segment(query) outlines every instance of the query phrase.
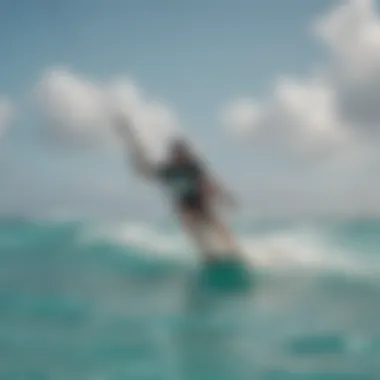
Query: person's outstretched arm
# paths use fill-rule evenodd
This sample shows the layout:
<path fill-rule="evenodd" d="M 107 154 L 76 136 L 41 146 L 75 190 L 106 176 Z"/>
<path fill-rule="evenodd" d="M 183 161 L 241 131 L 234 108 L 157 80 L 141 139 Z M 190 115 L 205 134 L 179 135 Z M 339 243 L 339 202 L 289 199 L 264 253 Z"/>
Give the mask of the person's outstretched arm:
<path fill-rule="evenodd" d="M 148 178 L 154 178 L 156 174 L 156 169 L 147 157 L 144 149 L 142 145 L 131 129 L 130 123 L 128 120 L 118 117 L 116 128 L 119 135 L 122 139 L 124 146 L 127 146 L 125 150 L 129 153 L 133 166 L 138 173 Z"/>

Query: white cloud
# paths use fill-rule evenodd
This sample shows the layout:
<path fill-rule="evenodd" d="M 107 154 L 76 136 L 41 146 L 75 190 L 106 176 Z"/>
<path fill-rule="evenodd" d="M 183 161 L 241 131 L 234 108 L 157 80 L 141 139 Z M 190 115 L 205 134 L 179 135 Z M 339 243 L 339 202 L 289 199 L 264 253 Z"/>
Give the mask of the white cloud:
<path fill-rule="evenodd" d="M 176 117 L 173 112 L 167 105 L 150 99 L 133 83 L 127 78 L 121 78 L 105 83 L 98 83 L 76 74 L 66 69 L 51 69 L 43 75 L 37 84 L 35 94 L 42 114 L 46 121 L 46 126 L 49 134 L 60 141 L 90 144 L 100 146 L 114 146 L 118 137 L 114 130 L 115 125 L 114 112 L 120 112 L 131 120 L 139 136 L 154 154 L 161 154 L 163 146 L 166 140 L 178 127 Z"/>
<path fill-rule="evenodd" d="M 379 71 L 380 59 L 380 28 L 379 17 L 373 0 L 344 0 L 341 4 L 319 20 L 316 24 L 314 29 L 317 36 L 321 37 L 326 46 L 328 47 L 336 68 L 338 74 L 343 74 L 360 80 L 367 79 Z"/>
<path fill-rule="evenodd" d="M 223 110 L 221 116 L 222 120 L 226 125 L 231 126 L 238 136 L 245 136 L 246 132 L 251 132 L 253 128 L 257 125 L 262 115 L 261 109 L 258 103 L 254 99 L 246 97 L 248 98 L 242 98 L 237 100 L 231 104 L 228 105 L 225 110 Z"/>
<path fill-rule="evenodd" d="M 44 74 L 36 87 L 36 94 L 42 114 L 47 120 L 49 124 L 49 132 L 58 138 L 88 140 L 89 138 L 93 142 L 105 141 L 109 142 L 110 136 L 108 125 L 105 125 L 106 117 L 105 103 L 102 88 L 84 78 L 78 77 L 63 69 L 54 69 Z"/>
<path fill-rule="evenodd" d="M 14 112 L 14 109 L 11 103 L 8 98 L 4 96 L 0 96 L 0 137 L 3 136 L 6 132 Z"/>
<path fill-rule="evenodd" d="M 252 141 L 288 155 L 299 155 L 303 158 L 314 157 L 324 158 L 341 154 L 346 155 L 348 150 L 355 154 L 363 151 L 364 147 L 370 148 L 379 147 L 380 137 L 380 19 L 373 0 L 347 0 L 339 3 L 331 12 L 319 19 L 314 28 L 315 33 L 327 47 L 330 57 L 322 73 L 314 74 L 303 80 L 284 77 L 277 81 L 272 98 L 267 102 L 263 103 L 255 100 L 237 99 L 227 106 L 222 113 L 222 121 L 231 131 L 244 130 L 244 139 L 250 136 Z"/>
<path fill-rule="evenodd" d="M 231 107 L 235 110 L 235 114 L 231 113 L 229 118 L 224 118 L 224 122 L 232 129 L 241 131 L 243 126 L 244 136 L 245 139 L 248 133 L 256 142 L 281 152 L 302 155 L 321 155 L 336 149 L 343 149 L 352 137 L 341 125 L 339 116 L 336 112 L 335 95 L 329 86 L 318 78 L 312 78 L 308 81 L 302 82 L 287 78 L 283 78 L 278 81 L 271 101 L 266 104 L 260 104 L 253 100 L 249 103 L 245 101 L 243 108 L 239 107 L 241 100 L 237 100 Z"/>

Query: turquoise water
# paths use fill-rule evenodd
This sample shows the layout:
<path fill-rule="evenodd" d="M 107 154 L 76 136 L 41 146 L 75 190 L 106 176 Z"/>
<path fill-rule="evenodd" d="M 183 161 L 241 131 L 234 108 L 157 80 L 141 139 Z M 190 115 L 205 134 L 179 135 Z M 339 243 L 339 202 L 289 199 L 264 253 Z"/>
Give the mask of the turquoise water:
<path fill-rule="evenodd" d="M 62 222 L 37 222 L 3 221 L 0 225 L 0 379 L 30 379 L 153 380 L 157 379 L 222 380 L 258 379 L 269 380 L 354 380 L 380 379 L 380 221 L 368 221 L 269 224 L 249 223 L 239 227 L 239 234 L 247 259 L 256 265 L 253 277 L 255 284 L 248 292 L 230 292 L 211 289 L 198 281 L 200 272 L 196 257 L 178 230 L 133 224 L 115 225 Z"/>

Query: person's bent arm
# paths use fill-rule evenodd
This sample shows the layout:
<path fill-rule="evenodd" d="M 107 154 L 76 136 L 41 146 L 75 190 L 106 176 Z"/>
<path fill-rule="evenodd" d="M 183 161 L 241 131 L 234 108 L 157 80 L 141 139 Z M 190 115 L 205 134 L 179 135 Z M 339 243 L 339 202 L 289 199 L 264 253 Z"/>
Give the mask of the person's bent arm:
<path fill-rule="evenodd" d="M 236 201 L 231 192 L 222 184 L 220 180 L 217 180 L 215 176 L 208 172 L 203 171 L 203 184 L 204 190 L 208 196 L 217 198 L 226 203 L 230 205 L 236 205 Z"/>
<path fill-rule="evenodd" d="M 236 201 L 230 190 L 225 187 L 222 183 L 215 178 L 213 177 L 209 177 L 208 179 L 209 185 L 213 194 L 224 202 L 228 203 L 230 205 L 236 205 Z"/>

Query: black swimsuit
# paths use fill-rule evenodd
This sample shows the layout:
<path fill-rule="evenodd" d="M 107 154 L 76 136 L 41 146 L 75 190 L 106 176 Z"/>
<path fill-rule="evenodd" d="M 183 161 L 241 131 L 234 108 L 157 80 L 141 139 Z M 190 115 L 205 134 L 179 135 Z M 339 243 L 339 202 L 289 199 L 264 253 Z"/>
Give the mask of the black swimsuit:
<path fill-rule="evenodd" d="M 204 194 L 201 188 L 201 183 L 203 176 L 203 170 L 195 161 L 181 165 L 169 165 L 163 168 L 159 172 L 159 176 L 164 183 L 169 187 L 179 208 L 183 210 L 189 210 L 205 214 L 207 210 Z"/>

